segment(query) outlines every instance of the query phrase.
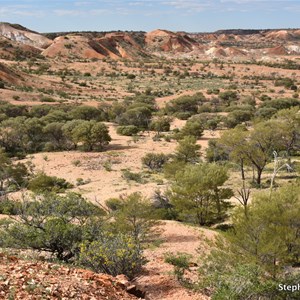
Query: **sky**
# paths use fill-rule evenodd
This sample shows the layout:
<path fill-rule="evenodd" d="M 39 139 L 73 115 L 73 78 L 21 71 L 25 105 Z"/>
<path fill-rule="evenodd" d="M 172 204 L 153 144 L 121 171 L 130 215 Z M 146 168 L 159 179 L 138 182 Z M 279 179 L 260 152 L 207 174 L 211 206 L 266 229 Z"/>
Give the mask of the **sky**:
<path fill-rule="evenodd" d="M 266 29 L 289 28 L 300 28 L 300 0 L 196 0 L 107 0 L 0 0 L 0 22 L 16 23 L 39 32 L 76 31 L 97 31 L 126 30 L 149 31 L 157 29 L 166 29 L 174 31 L 201 32 L 210 32 L 221 29 Z"/>

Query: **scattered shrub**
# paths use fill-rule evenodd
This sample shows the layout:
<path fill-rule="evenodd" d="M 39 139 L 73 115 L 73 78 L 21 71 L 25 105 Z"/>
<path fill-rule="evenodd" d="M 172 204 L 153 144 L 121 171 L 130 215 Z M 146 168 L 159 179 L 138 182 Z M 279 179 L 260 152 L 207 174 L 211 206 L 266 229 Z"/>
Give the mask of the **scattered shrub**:
<path fill-rule="evenodd" d="M 163 166 L 170 158 L 170 156 L 163 153 L 147 153 L 142 159 L 142 163 L 151 170 L 154 171 L 161 171 L 163 167 Z"/>
<path fill-rule="evenodd" d="M 128 125 L 126 126 L 118 126 L 117 129 L 117 134 L 123 135 L 126 136 L 131 136 L 136 135 L 139 131 L 138 127 L 133 125 Z"/>
<path fill-rule="evenodd" d="M 174 273 L 176 277 L 179 282 L 184 282 L 184 275 L 185 271 L 189 269 L 189 262 L 191 258 L 191 254 L 177 252 L 177 254 L 175 255 L 171 253 L 166 253 L 165 256 L 165 262 L 170 264 L 174 266 Z"/>
<path fill-rule="evenodd" d="M 44 173 L 38 173 L 34 178 L 30 180 L 28 185 L 28 189 L 36 193 L 53 192 L 63 192 L 67 189 L 72 187 L 73 186 L 64 179 L 53 176 L 49 176 Z"/>
<path fill-rule="evenodd" d="M 94 241 L 90 243 L 85 242 L 81 245 L 80 252 L 80 257 L 79 259 L 80 263 L 98 273 L 106 273 L 115 276 L 121 274 L 126 275 L 129 279 L 133 279 L 141 270 L 142 266 L 146 263 L 146 261 L 142 254 L 141 246 L 129 235 L 121 234 L 114 235 L 108 234 L 103 234 L 99 241 Z"/>
<path fill-rule="evenodd" d="M 128 181 L 135 181 L 139 183 L 143 183 L 143 181 L 142 177 L 140 173 L 136 173 L 129 171 L 131 170 L 125 169 L 127 170 L 123 170 L 122 175 L 122 177 Z"/>

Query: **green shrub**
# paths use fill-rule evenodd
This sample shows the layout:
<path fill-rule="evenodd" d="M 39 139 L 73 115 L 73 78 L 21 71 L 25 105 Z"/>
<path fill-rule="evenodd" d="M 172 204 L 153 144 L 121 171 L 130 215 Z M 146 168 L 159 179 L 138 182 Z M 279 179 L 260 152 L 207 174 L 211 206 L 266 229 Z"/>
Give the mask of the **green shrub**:
<path fill-rule="evenodd" d="M 20 99 L 20 96 L 16 95 L 12 95 L 14 96 L 12 98 L 17 101 L 21 100 Z"/>
<path fill-rule="evenodd" d="M 230 103 L 235 101 L 238 100 L 238 95 L 236 91 L 229 90 L 227 91 L 222 92 L 219 94 L 219 98 L 228 106 L 230 105 Z"/>
<path fill-rule="evenodd" d="M 186 253 L 177 252 L 177 254 L 175 255 L 171 253 L 169 253 L 165 254 L 165 262 L 170 264 L 174 266 L 174 273 L 176 277 L 179 282 L 184 282 L 184 275 L 185 271 L 189 269 L 189 260 L 191 259 L 191 255 L 190 255 Z"/>
<path fill-rule="evenodd" d="M 187 136 L 193 136 L 197 139 L 201 137 L 203 135 L 204 127 L 204 126 L 201 121 L 197 120 L 188 120 L 185 125 L 182 129 L 179 134 L 179 139 L 181 139 Z"/>
<path fill-rule="evenodd" d="M 34 178 L 30 180 L 28 185 L 28 189 L 36 193 L 53 192 L 64 192 L 66 189 L 74 187 L 64 179 L 53 176 L 49 176 L 44 173 L 38 173 Z"/>
<path fill-rule="evenodd" d="M 103 121 L 104 119 L 103 113 L 101 110 L 94 107 L 89 106 L 85 105 L 81 105 L 74 108 L 70 111 L 70 115 L 72 119 L 84 120 L 89 121 L 93 120 L 98 121 Z"/>
<path fill-rule="evenodd" d="M 277 110 L 276 108 L 270 107 L 261 107 L 263 108 L 259 108 L 255 113 L 255 117 L 256 117 L 267 120 L 268 119 L 269 119 L 274 115 L 276 114 Z"/>
<path fill-rule="evenodd" d="M 157 119 L 152 121 L 150 125 L 150 129 L 157 132 L 158 135 L 161 132 L 166 132 L 170 130 L 170 125 L 171 119 L 167 117 L 161 117 Z"/>
<path fill-rule="evenodd" d="M 122 177 L 128 181 L 135 181 L 139 183 L 143 183 L 143 181 L 142 177 L 140 173 L 136 173 L 129 171 L 131 170 L 125 169 L 127 170 L 123 170 L 122 175 Z"/>
<path fill-rule="evenodd" d="M 71 259 L 74 259 L 79 250 L 80 244 L 85 240 L 95 240 L 104 229 L 100 230 L 102 224 L 101 220 L 105 212 L 100 208 L 87 201 L 79 195 L 74 193 L 70 193 L 65 196 L 59 196 L 50 193 L 30 199 L 25 199 L 21 202 L 15 208 L 19 217 L 11 221 L 0 224 L 0 243 L 3 247 L 40 250 L 47 251 L 54 255 L 59 259 L 67 262 Z"/>
<path fill-rule="evenodd" d="M 114 201 L 115 207 L 116 209 L 113 213 L 114 219 L 115 221 L 112 225 L 114 233 L 122 233 L 131 235 L 137 243 L 145 242 L 153 239 L 157 233 L 155 226 L 158 225 L 156 208 L 155 210 L 152 202 L 148 199 L 142 196 L 142 194 L 135 192 L 125 197 L 121 197 L 119 202 Z"/>
<path fill-rule="evenodd" d="M 91 182 L 91 180 L 89 179 L 85 180 L 82 178 L 77 178 L 76 181 L 76 186 L 79 186 L 87 184 Z"/>
<path fill-rule="evenodd" d="M 142 159 L 142 163 L 151 170 L 154 171 L 154 170 L 159 171 L 161 171 L 163 167 L 163 166 L 170 158 L 170 156 L 163 153 L 147 153 Z"/>
<path fill-rule="evenodd" d="M 79 260 L 81 264 L 92 269 L 94 272 L 105 273 L 115 276 L 121 274 L 126 275 L 129 279 L 133 279 L 140 272 L 142 267 L 146 262 L 143 256 L 141 247 L 131 236 L 123 234 L 111 235 L 113 234 L 103 234 L 99 241 L 94 241 L 90 243 L 85 242 L 81 245 L 80 252 L 80 256 Z"/>
<path fill-rule="evenodd" d="M 41 102 L 45 102 L 52 103 L 50 102 L 55 102 L 57 101 L 53 98 L 44 96 L 44 98 L 43 96 L 40 100 Z"/>
<path fill-rule="evenodd" d="M 275 99 L 268 101 L 263 102 L 260 106 L 260 107 L 273 108 L 277 109 L 278 110 L 292 108 L 290 107 L 298 106 L 300 105 L 300 101 L 299 99 L 291 98 L 277 98 L 279 99 Z"/>
<path fill-rule="evenodd" d="M 126 78 L 127 77 L 129 79 L 135 79 L 136 77 L 136 75 L 132 74 L 127 74 Z"/>
<path fill-rule="evenodd" d="M 266 191 L 255 194 L 247 208 L 238 207 L 231 213 L 232 227 L 224 234 L 218 235 L 214 241 L 210 241 L 209 245 L 213 250 L 201 257 L 201 265 L 199 269 L 199 282 L 205 290 L 210 292 L 211 299 L 219 300 L 270 299 L 278 300 L 299 299 L 300 291 L 291 292 L 279 290 L 279 283 L 296 285 L 300 278 L 299 266 L 300 238 L 297 234 L 297 224 L 299 223 L 300 203 L 299 193 L 300 189 L 298 184 L 287 184 L 274 191 Z"/>
<path fill-rule="evenodd" d="M 118 126 L 117 129 L 117 134 L 127 136 L 131 136 L 136 135 L 139 131 L 138 127 L 133 125 L 129 125 L 125 126 Z"/>
<path fill-rule="evenodd" d="M 275 80 L 275 84 L 273 85 L 278 86 L 283 86 L 287 89 L 291 89 L 291 87 L 295 86 L 294 83 L 294 81 L 290 78 L 280 78 Z"/>
<path fill-rule="evenodd" d="M 188 117 L 197 113 L 199 105 L 206 100 L 202 93 L 196 93 L 195 95 L 191 96 L 181 96 L 169 102 L 166 106 L 166 110 L 167 112 L 175 115 L 179 118 L 181 118 L 185 116 L 189 116 Z"/>
<path fill-rule="evenodd" d="M 106 206 L 112 211 L 116 211 L 122 207 L 123 205 L 123 201 L 121 199 L 117 198 L 110 198 L 105 201 Z"/>
<path fill-rule="evenodd" d="M 174 114 L 177 118 L 181 120 L 186 120 L 188 119 L 193 115 L 189 112 L 179 112 Z"/>
<path fill-rule="evenodd" d="M 201 148 L 201 146 L 197 144 L 197 139 L 193 136 L 188 136 L 190 135 L 183 137 L 183 139 L 179 141 L 177 148 L 176 146 L 176 151 L 175 156 L 178 161 L 182 161 L 186 163 L 194 163 L 199 162 L 200 158 L 200 154 L 199 151 Z"/>
<path fill-rule="evenodd" d="M 7 198 L 5 198 L 0 200 L 0 214 L 11 215 L 16 215 L 18 213 L 19 203 L 19 202 L 14 201 Z"/>

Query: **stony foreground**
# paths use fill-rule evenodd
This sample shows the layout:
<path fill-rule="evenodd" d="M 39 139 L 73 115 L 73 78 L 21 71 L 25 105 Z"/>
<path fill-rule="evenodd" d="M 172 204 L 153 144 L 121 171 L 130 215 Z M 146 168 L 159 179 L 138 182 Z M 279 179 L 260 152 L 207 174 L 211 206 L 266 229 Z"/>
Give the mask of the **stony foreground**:
<path fill-rule="evenodd" d="M 123 277 L 116 278 L 105 274 L 97 274 L 93 272 L 81 269 L 74 269 L 55 264 L 38 261 L 27 261 L 19 259 L 16 257 L 0 253 L 0 299 L 21 299 L 26 300 L 49 299 L 73 299 L 100 300 L 104 299 L 115 300 L 130 300 L 138 298 L 130 294 L 126 291 L 126 284 Z"/>

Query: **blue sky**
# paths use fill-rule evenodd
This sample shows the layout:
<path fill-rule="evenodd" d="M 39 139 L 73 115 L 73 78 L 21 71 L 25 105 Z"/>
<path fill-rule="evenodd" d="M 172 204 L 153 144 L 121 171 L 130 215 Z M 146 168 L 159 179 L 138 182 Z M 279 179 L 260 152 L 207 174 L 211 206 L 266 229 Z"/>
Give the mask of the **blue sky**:
<path fill-rule="evenodd" d="M 264 28 L 300 28 L 300 0 L 198 0 L 143 0 L 110 0 L 0 0 L 0 21 L 20 24 L 36 31 L 43 32 L 83 30 L 105 31 L 110 30 L 139 30 L 150 31 L 158 28 L 179 31 L 197 32 L 208 31 L 214 31 L 220 29 L 243 28 L 249 29 Z"/>

